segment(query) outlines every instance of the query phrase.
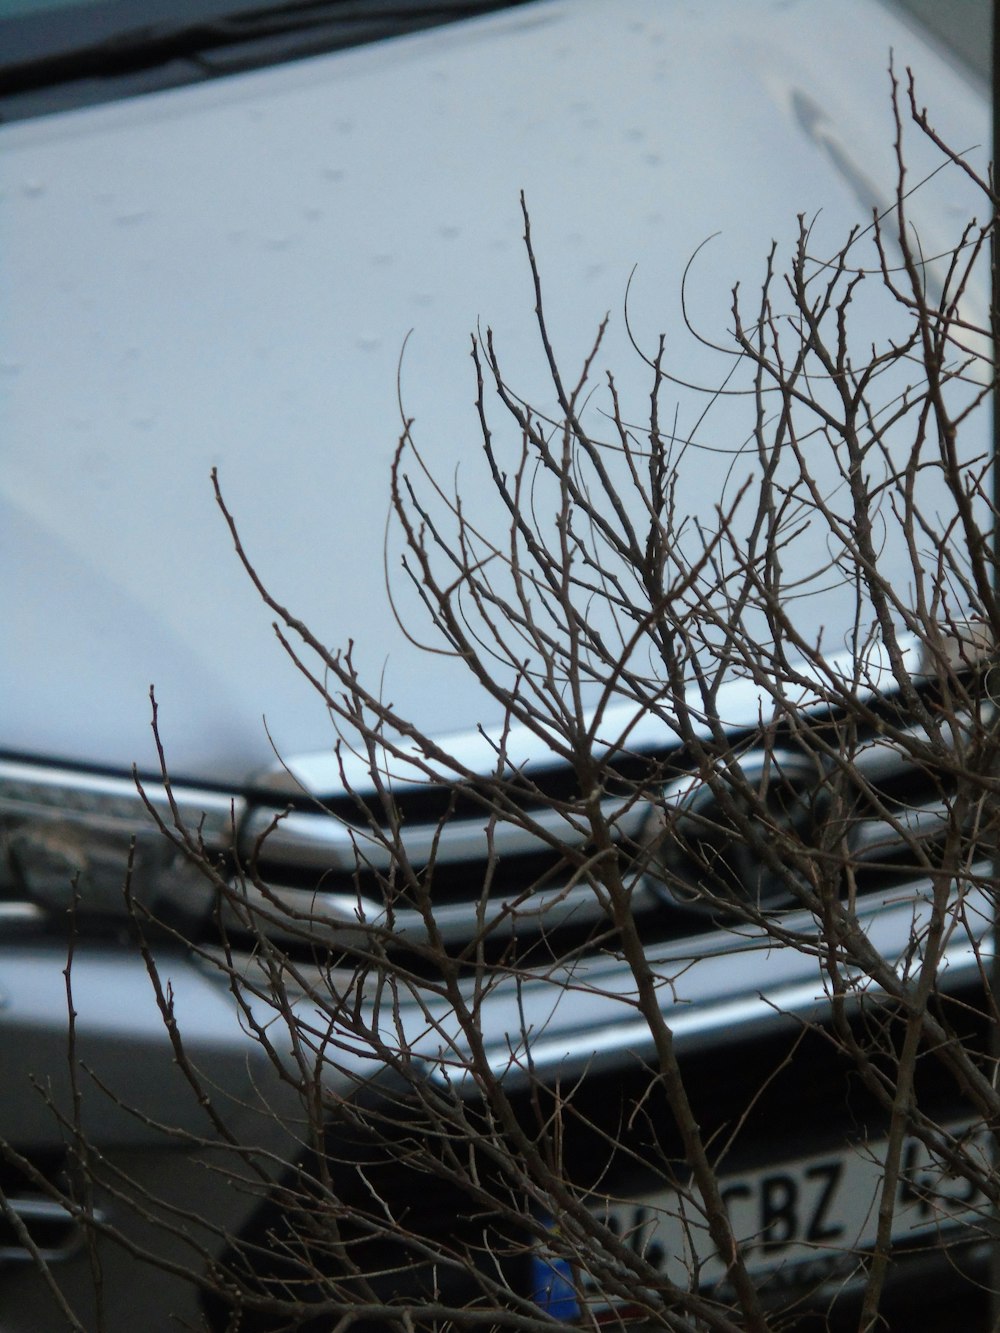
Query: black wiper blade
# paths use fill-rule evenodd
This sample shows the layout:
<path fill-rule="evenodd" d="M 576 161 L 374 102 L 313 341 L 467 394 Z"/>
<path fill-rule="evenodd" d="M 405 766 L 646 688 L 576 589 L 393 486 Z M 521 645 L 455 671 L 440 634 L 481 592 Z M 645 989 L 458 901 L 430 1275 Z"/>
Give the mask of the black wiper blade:
<path fill-rule="evenodd" d="M 197 61 L 225 47 L 239 47 L 270 38 L 300 35 L 308 50 L 330 50 L 438 25 L 527 2 L 522 0 L 375 0 L 285 0 L 275 4 L 189 22 L 142 24 L 92 42 L 85 42 L 33 58 L 0 65 L 0 93 L 14 93 L 75 79 L 122 75 L 160 66 L 176 60 Z M 267 56 L 242 60 L 244 66 L 267 62 Z"/>

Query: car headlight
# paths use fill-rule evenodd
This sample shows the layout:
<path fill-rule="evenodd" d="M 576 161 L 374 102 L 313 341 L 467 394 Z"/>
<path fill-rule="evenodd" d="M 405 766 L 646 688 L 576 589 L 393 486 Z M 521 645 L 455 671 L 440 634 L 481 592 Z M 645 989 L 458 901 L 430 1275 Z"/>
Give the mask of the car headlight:
<path fill-rule="evenodd" d="M 78 892 L 80 913 L 86 916 L 121 917 L 125 914 L 124 885 L 130 849 L 134 845 L 132 887 L 135 897 L 168 919 L 206 913 L 212 905 L 203 878 L 177 847 L 162 833 L 133 780 L 23 762 L 0 760 L 0 921 L 36 925 L 67 909 Z M 207 851 L 221 852 L 232 846 L 234 820 L 241 816 L 241 803 L 222 793 L 177 786 L 171 792 L 180 817 L 192 832 L 199 833 Z M 162 784 L 143 784 L 146 797 L 169 827 L 175 821 L 167 794 Z"/>

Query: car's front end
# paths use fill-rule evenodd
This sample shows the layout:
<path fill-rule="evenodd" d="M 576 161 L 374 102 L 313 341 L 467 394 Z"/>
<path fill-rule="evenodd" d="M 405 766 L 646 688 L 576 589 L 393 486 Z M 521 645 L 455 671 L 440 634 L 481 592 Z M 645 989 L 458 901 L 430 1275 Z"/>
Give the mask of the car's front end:
<path fill-rule="evenodd" d="M 903 1135 L 878 1090 L 931 938 L 940 986 L 921 1001 L 956 1041 L 968 1033 L 971 1069 L 989 1041 L 980 1015 L 990 951 L 989 838 L 970 830 L 967 784 L 937 732 L 944 700 L 989 733 L 976 654 L 942 652 L 964 621 L 945 598 L 894 644 L 870 633 L 843 552 L 832 552 L 830 514 L 810 535 L 801 525 L 801 492 L 775 529 L 791 551 L 796 656 L 769 650 L 708 690 L 703 652 L 665 661 L 663 693 L 620 673 L 586 680 L 582 700 L 549 665 L 587 749 L 521 712 L 518 679 L 534 679 L 512 651 L 503 695 L 467 669 L 473 654 L 441 641 L 405 528 L 385 536 L 401 433 L 415 479 L 411 515 L 471 532 L 467 587 L 514 477 L 484 451 L 468 331 L 490 324 L 510 416 L 524 400 L 554 407 L 518 204 L 523 190 L 559 364 L 581 365 L 603 314 L 616 393 L 587 404 L 603 448 L 624 441 L 618 482 L 657 485 L 622 402 L 648 414 L 651 385 L 677 392 L 662 460 L 680 459 L 666 513 L 688 560 L 694 531 L 705 555 L 669 605 L 679 643 L 733 536 L 747 440 L 759 465 L 760 420 L 750 392 L 733 393 L 705 328 L 729 317 L 732 282 L 759 274 L 773 234 L 795 239 L 795 214 L 820 215 L 807 243 L 831 255 L 854 226 L 892 214 L 899 166 L 890 147 L 887 63 L 911 61 L 941 134 L 961 149 L 982 139 L 985 89 L 887 3 L 698 6 L 546 0 L 473 16 L 416 6 L 399 34 L 360 35 L 364 4 L 318 8 L 307 36 L 290 14 L 65 37 L 86 6 L 24 17 L 1 96 L 3 318 L 1 542 L 10 615 L 2 662 L 0 1044 L 4 1081 L 0 1324 L 10 1333 L 79 1320 L 83 1327 L 282 1327 L 291 1302 L 330 1326 L 348 1304 L 374 1323 L 405 1305 L 614 1320 L 632 1306 L 650 1315 L 665 1291 L 688 1292 L 689 1318 L 745 1299 L 719 1254 L 718 1213 L 692 1173 L 692 1143 L 701 1142 L 727 1209 L 743 1272 L 767 1309 L 811 1295 L 818 1306 L 869 1281 L 868 1255 L 932 1249 L 947 1267 L 980 1250 L 988 1196 L 948 1161 L 946 1145 L 966 1140 L 976 1165 L 982 1092 L 921 1056 L 913 1094 L 928 1120 Z M 915 131 L 907 143 L 923 256 L 959 247 L 976 191 Z M 275 603 L 341 653 L 296 671 L 211 495 L 213 468 L 244 549 Z M 946 309 L 971 361 L 990 323 L 981 289 L 928 266 L 927 291 L 960 291 Z M 931 544 L 875 540 L 901 606 Z M 622 638 L 614 586 L 596 577 L 582 605 Z M 896 338 L 860 291 L 856 348 Z M 891 1011 L 874 1079 L 847 1058 Z M 708 601 L 708 658 L 740 619 Z M 892 1209 L 877 1209 L 886 1156 L 903 1161 Z M 725 259 L 685 267 L 722 224 Z M 659 378 L 655 333 L 671 324 L 670 380 Z M 524 470 L 523 511 L 537 517 L 545 486 Z M 963 458 L 982 450 L 982 424 L 963 415 Z M 960 888 L 943 899 L 936 866 L 964 864 Z M 544 414 L 528 412 L 515 435 L 530 442 Z M 958 378 L 969 402 L 982 395 L 976 372 Z M 564 1218 L 543 1173 L 566 1184 Z M 541 519 L 554 550 L 569 528 Z M 942 901 L 962 903 L 942 936 Z"/>

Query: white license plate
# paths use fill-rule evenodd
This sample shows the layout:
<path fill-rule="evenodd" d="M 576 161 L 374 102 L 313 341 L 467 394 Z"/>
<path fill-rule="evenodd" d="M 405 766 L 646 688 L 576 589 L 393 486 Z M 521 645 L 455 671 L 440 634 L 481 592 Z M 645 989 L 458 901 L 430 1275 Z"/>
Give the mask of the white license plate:
<path fill-rule="evenodd" d="M 721 1179 L 721 1184 L 735 1235 L 742 1245 L 748 1269 L 778 1289 L 820 1282 L 855 1271 L 861 1254 L 875 1244 L 886 1144 L 878 1142 L 866 1146 L 840 1149 Z M 724 1282 L 727 1269 L 712 1247 L 704 1219 L 694 1204 L 666 1190 L 634 1200 L 607 1198 L 591 1207 L 596 1216 L 664 1275 L 685 1286 L 695 1280 L 702 1288 Z M 897 1244 L 913 1242 L 989 1215 L 983 1197 L 962 1177 L 952 1176 L 917 1138 L 905 1140 L 901 1173 L 894 1202 L 893 1241 Z M 987 1132 L 966 1130 L 965 1148 L 988 1164 L 991 1150 Z M 579 1279 L 593 1309 L 604 1304 L 593 1282 L 584 1276 Z"/>

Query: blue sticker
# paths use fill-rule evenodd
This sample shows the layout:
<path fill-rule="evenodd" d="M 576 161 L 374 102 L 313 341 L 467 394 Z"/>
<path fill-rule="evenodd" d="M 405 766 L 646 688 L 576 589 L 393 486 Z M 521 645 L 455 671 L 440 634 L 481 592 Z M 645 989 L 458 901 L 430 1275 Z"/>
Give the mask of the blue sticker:
<path fill-rule="evenodd" d="M 579 1319 L 581 1312 L 574 1285 L 571 1265 L 567 1260 L 554 1254 L 545 1247 L 540 1246 L 531 1254 L 531 1286 L 532 1300 L 544 1313 L 561 1322 L 571 1322 Z M 547 1218 L 543 1221 L 549 1231 L 556 1232 L 557 1228 L 553 1220 Z"/>

